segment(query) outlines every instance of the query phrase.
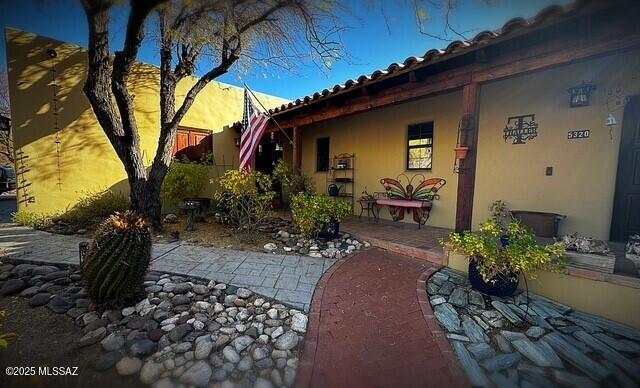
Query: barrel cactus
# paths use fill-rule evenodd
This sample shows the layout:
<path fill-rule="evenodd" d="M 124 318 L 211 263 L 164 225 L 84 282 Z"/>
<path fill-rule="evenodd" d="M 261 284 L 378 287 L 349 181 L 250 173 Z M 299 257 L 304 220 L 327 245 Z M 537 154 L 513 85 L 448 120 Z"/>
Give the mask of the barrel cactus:
<path fill-rule="evenodd" d="M 144 276 L 149 266 L 151 257 L 151 232 L 145 220 L 131 211 L 116 213 L 102 223 L 98 228 L 82 265 L 87 284 L 87 288 L 90 296 L 99 306 L 108 307 L 118 307 L 134 301 L 133 300 L 142 289 Z"/>

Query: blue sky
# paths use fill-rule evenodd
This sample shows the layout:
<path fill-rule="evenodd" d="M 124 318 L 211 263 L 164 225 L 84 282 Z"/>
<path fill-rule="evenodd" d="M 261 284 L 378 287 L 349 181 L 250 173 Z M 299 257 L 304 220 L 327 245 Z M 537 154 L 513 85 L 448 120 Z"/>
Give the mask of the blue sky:
<path fill-rule="evenodd" d="M 256 67 L 241 76 L 234 70 L 217 80 L 240 86 L 244 81 L 255 90 L 291 99 L 303 96 L 387 66 L 393 62 L 400 62 L 409 56 L 418 56 L 433 48 L 444 48 L 448 43 L 421 34 L 415 23 L 414 11 L 408 5 L 410 1 L 394 0 L 381 0 L 377 2 L 366 0 L 348 0 L 350 15 L 343 21 L 351 28 L 341 36 L 352 59 L 349 63 L 337 61 L 331 70 L 323 73 L 313 66 L 302 66 L 291 72 L 278 69 L 266 72 Z M 0 6 L 0 26 L 13 27 L 68 42 L 86 46 L 87 40 L 87 24 L 79 0 L 3 0 Z M 540 9 L 552 4 L 568 4 L 570 0 L 494 0 L 488 5 L 486 0 L 459 0 L 459 4 L 452 17 L 452 25 L 459 30 L 471 30 L 470 37 L 483 30 L 498 28 L 509 19 L 517 16 L 528 17 L 535 15 Z M 125 6 L 114 9 L 112 32 L 112 49 L 120 47 L 124 35 L 127 15 Z M 152 64 L 158 64 L 157 48 L 151 41 L 143 46 L 139 59 Z M 440 13 L 433 13 L 426 25 L 430 32 L 442 33 Z M 6 69 L 6 51 L 3 43 L 0 48 L 0 65 Z"/>

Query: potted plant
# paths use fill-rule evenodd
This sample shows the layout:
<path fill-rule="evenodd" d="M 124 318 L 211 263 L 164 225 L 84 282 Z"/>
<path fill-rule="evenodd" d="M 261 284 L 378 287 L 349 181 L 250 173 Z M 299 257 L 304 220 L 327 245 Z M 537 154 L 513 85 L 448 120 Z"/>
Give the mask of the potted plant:
<path fill-rule="evenodd" d="M 525 227 L 518 220 L 511 220 L 504 228 L 497 220 L 491 219 L 480 225 L 479 231 L 466 231 L 462 233 L 452 233 L 448 242 L 440 241 L 453 252 L 464 254 L 469 257 L 469 281 L 474 288 L 486 294 L 497 296 L 508 296 L 513 294 L 517 288 L 520 274 L 535 278 L 536 272 L 540 270 L 559 272 L 563 270 L 567 260 L 563 257 L 565 250 L 564 244 L 560 243 L 541 245 L 536 241 L 533 231 Z"/>
<path fill-rule="evenodd" d="M 351 207 L 348 203 L 334 199 L 326 195 L 314 193 L 300 193 L 291 197 L 291 210 L 293 218 L 302 234 L 309 238 L 318 237 L 325 240 L 330 240 L 336 238 L 339 232 L 339 222 L 351 212 Z"/>

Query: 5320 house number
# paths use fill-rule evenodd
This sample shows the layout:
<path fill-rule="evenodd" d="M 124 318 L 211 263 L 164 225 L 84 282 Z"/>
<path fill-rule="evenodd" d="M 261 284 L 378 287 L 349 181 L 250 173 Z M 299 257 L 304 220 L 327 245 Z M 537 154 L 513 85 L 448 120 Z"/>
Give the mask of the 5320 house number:
<path fill-rule="evenodd" d="M 578 130 L 570 131 L 569 130 L 567 139 L 578 139 L 589 138 L 590 134 L 590 130 L 586 129 L 584 130 Z"/>

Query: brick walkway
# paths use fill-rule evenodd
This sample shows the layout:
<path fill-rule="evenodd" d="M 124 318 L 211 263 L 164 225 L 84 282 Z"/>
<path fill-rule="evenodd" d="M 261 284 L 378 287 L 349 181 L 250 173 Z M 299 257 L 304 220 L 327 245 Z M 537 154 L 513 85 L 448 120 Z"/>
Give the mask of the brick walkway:
<path fill-rule="evenodd" d="M 322 275 L 337 260 L 288 255 L 278 255 L 258 252 L 240 251 L 203 247 L 187 244 L 165 244 L 153 243 L 151 269 L 170 273 L 194 276 L 249 288 L 254 291 L 301 309 L 308 310 L 315 286 Z M 76 236 L 67 236 L 48 233 L 10 224 L 0 224 L 0 257 L 4 256 L 17 260 L 32 262 L 78 265 L 78 243 L 85 240 Z"/>
<path fill-rule="evenodd" d="M 433 264 L 378 249 L 371 249 L 341 261 L 329 270 L 318 283 L 312 304 L 308 331 L 298 377 L 298 384 L 302 387 L 463 387 L 468 385 L 447 340 L 432 314 L 425 289 L 425 278 L 437 268 Z"/>

